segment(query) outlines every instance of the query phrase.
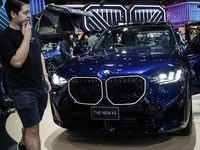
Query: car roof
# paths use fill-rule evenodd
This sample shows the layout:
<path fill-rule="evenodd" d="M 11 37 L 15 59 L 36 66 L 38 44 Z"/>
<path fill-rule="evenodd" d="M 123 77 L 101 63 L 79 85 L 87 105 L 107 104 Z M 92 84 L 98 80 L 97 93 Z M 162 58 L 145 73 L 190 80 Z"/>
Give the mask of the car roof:
<path fill-rule="evenodd" d="M 173 25 L 169 22 L 146 22 L 142 23 L 131 23 L 117 26 L 112 26 L 107 29 L 109 29 L 120 28 L 134 26 L 141 26 L 156 25 L 171 25 L 171 26 Z"/>

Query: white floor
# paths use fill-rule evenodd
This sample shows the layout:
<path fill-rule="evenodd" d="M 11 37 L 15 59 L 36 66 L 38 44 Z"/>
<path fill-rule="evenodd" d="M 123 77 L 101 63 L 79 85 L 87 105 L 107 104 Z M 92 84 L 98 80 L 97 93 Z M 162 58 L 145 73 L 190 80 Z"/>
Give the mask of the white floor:
<path fill-rule="evenodd" d="M 134 150 L 132 149 L 139 150 L 200 150 L 200 95 L 193 95 L 193 115 L 194 119 L 193 132 L 190 136 L 178 136 L 171 134 L 166 133 L 160 134 L 114 134 L 108 133 L 86 132 L 81 132 L 69 131 L 58 126 L 53 122 L 49 103 L 42 121 L 40 125 L 40 130 L 42 150 L 102 150 Z M 8 117 L 6 124 L 6 129 L 10 136 L 16 141 L 20 141 L 21 135 L 21 129 L 22 125 L 18 116 L 16 112 Z"/>

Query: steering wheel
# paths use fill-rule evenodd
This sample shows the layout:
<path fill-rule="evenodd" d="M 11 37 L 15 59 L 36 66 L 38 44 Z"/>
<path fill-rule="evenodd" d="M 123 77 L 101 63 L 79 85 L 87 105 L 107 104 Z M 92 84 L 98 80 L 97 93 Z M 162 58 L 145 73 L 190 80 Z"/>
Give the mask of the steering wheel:
<path fill-rule="evenodd" d="M 112 47 L 124 47 L 124 45 L 120 43 L 114 43 L 113 42 Z"/>

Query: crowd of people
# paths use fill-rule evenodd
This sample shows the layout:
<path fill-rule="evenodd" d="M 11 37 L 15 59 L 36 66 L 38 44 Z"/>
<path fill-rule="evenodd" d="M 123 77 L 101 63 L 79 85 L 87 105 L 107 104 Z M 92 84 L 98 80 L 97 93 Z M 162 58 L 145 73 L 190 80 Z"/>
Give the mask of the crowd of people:
<path fill-rule="evenodd" d="M 76 46 L 77 46 L 75 41 L 74 39 L 74 35 L 71 33 L 66 32 L 60 45 L 60 50 L 61 54 L 62 62 L 64 62 L 70 59 L 75 57 L 77 55 L 75 54 L 79 54 L 82 52 L 77 52 L 76 50 Z M 92 31 L 90 36 L 88 38 L 88 35 L 83 35 L 83 36 L 80 40 L 80 42 L 79 40 L 81 46 L 85 46 L 92 47 L 95 42 L 98 38 L 97 36 L 98 32 L 96 31 Z"/>

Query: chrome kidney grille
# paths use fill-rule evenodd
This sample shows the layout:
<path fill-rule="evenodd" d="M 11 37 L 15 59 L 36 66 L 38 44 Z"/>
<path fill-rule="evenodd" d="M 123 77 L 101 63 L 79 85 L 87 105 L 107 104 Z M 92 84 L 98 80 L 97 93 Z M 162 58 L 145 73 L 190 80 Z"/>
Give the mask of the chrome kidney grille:
<path fill-rule="evenodd" d="M 142 98 L 146 91 L 146 80 L 140 76 L 118 76 L 116 77 L 112 77 L 108 79 L 103 83 L 99 78 L 95 77 L 75 77 L 71 79 L 68 83 L 68 86 L 69 92 L 71 96 L 77 103 L 85 105 L 96 105 L 101 102 L 104 96 L 112 105 L 132 105 L 136 103 Z M 104 90 L 105 88 L 105 92 L 103 92 Z"/>
<path fill-rule="evenodd" d="M 102 99 L 103 98 L 102 89 L 102 83 L 100 79 L 91 77 L 75 77 L 71 79 L 68 84 L 69 92 L 71 96 L 77 103 L 89 105 L 90 104 L 95 104 L 99 103 Z"/>
<path fill-rule="evenodd" d="M 139 76 L 123 76 L 119 77 L 112 77 L 107 80 L 106 81 L 105 83 L 107 99 L 114 105 L 128 105 L 137 103 L 141 98 L 144 95 L 146 87 L 145 87 L 146 85 L 145 80 Z"/>

